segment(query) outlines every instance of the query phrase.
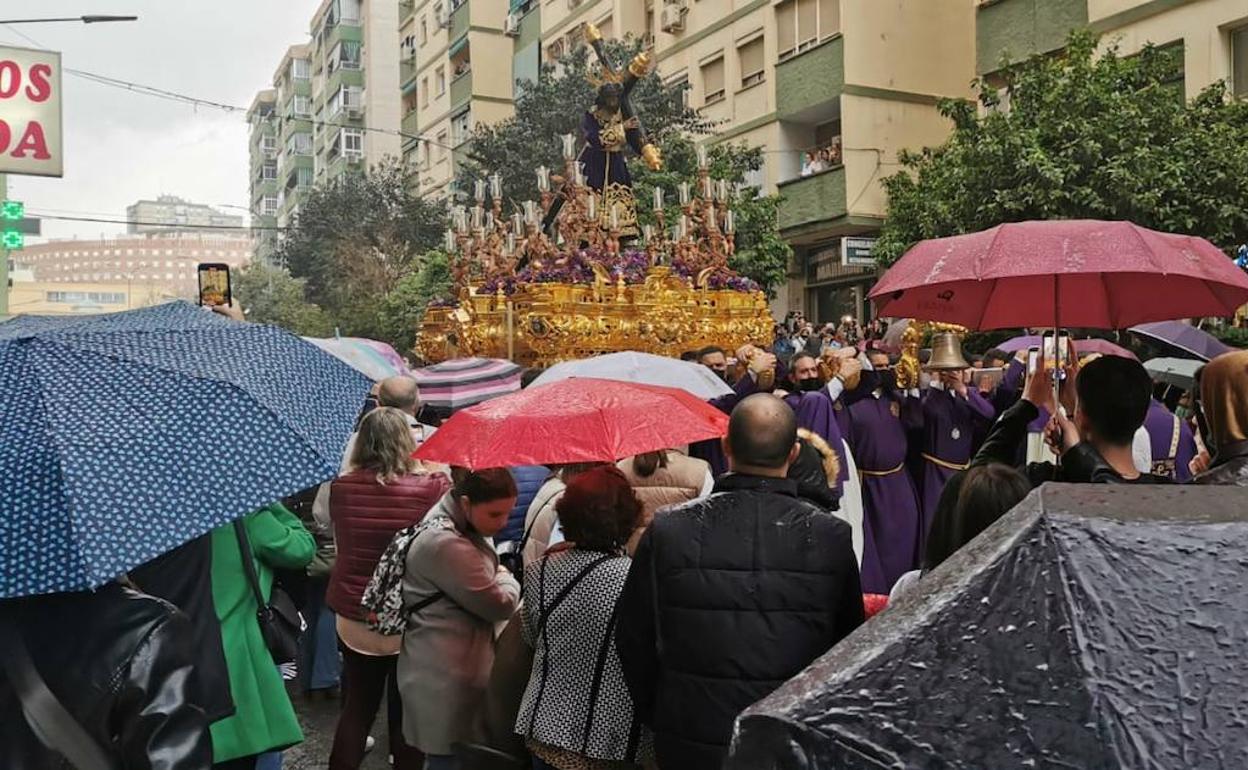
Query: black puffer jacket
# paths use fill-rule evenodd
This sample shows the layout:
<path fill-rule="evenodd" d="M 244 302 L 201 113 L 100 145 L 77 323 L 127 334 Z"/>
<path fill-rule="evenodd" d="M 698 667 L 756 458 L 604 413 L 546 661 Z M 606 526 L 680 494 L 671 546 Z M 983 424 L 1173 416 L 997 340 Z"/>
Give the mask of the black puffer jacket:
<path fill-rule="evenodd" d="M 711 497 L 675 508 L 655 520 L 642 537 L 620 599 L 616 642 L 628 686 L 642 720 L 654 729 L 657 758 L 663 770 L 697 770 L 722 766 L 737 713 L 790 679 L 864 621 L 863 604 L 849 524 L 799 499 L 795 481 L 731 474 L 720 478 Z"/>
<path fill-rule="evenodd" d="M 169 604 L 111 583 L 93 592 L 71 593 L 4 601 L 3 622 L 16 622 L 34 664 L 52 693 L 122 770 L 206 770 L 212 763 L 208 724 L 190 694 L 194 634 L 189 620 Z M 4 724 L 4 738 L 0 740 L 0 766 L 6 770 L 60 770 L 71 766 L 57 754 L 45 748 L 27 725 L 17 696 L 7 677 L 0 673 L 0 724 Z"/>
<path fill-rule="evenodd" d="M 1209 469 L 1193 478 L 1191 482 L 1200 484 L 1248 486 L 1248 441 L 1240 441 L 1219 449 L 1214 460 L 1214 465 Z"/>

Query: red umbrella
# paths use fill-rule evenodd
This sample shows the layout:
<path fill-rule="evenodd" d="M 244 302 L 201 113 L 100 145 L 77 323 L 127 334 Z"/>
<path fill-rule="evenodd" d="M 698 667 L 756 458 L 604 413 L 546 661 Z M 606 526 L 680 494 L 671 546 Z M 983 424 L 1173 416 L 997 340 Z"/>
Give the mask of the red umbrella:
<path fill-rule="evenodd" d="M 478 469 L 482 468 L 616 460 L 650 451 L 679 446 L 724 435 L 728 421 L 727 415 L 683 390 L 594 378 L 572 378 L 499 397 L 456 413 L 415 452 L 419 459 Z"/>
<path fill-rule="evenodd" d="M 982 232 L 919 242 L 888 270 L 870 293 L 881 315 L 955 323 L 977 330 L 1019 327 L 1077 327 L 1119 329 L 1146 322 L 1198 316 L 1229 316 L 1248 301 L 1248 276 L 1212 244 L 1200 237 L 1159 233 L 1125 221 L 1058 220 L 1003 224 Z"/>

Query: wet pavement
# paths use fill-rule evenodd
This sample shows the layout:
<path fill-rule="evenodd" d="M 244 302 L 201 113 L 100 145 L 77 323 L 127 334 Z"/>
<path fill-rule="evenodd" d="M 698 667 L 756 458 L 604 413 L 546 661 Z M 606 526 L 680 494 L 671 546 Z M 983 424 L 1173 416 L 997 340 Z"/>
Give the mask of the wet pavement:
<path fill-rule="evenodd" d="M 326 770 L 339 712 L 339 701 L 335 698 L 327 698 L 317 695 L 310 698 L 299 692 L 297 687 L 288 682 L 288 689 L 299 717 L 305 738 L 303 743 L 285 751 L 282 770 Z M 390 766 L 387 759 L 386 742 L 385 706 L 384 701 L 372 733 L 377 743 L 375 749 L 367 755 L 360 770 L 389 770 Z"/>

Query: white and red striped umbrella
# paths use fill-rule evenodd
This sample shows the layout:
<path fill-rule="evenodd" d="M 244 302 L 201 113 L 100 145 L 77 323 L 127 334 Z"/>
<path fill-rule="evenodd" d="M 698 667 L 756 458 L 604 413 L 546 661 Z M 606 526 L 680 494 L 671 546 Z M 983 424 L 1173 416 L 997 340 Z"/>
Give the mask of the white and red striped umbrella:
<path fill-rule="evenodd" d="M 473 358 L 455 359 L 413 371 L 412 375 L 418 382 L 423 403 L 448 414 L 489 399 L 519 390 L 522 367 L 506 359 Z"/>

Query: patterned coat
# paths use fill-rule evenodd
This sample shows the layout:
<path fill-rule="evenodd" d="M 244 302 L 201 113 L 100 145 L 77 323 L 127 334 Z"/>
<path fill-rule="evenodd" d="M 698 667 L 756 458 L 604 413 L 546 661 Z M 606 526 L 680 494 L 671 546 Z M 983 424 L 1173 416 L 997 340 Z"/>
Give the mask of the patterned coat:
<path fill-rule="evenodd" d="M 543 743 L 595 759 L 637 762 L 649 754 L 650 746 L 637 715 L 623 675 L 614 640 L 617 599 L 624 585 L 631 562 L 629 558 L 573 548 L 549 554 L 525 571 L 525 601 L 522 611 L 524 641 L 534 648 L 533 668 L 516 723 L 516 733 Z M 542 617 L 548 615 L 544 629 L 538 630 Z"/>

